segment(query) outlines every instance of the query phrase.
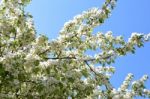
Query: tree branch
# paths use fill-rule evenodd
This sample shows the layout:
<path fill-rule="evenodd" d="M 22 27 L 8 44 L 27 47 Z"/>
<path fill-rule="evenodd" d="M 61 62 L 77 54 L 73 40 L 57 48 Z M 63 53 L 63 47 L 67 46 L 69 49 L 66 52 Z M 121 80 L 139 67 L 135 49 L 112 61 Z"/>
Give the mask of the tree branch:
<path fill-rule="evenodd" d="M 104 84 L 107 90 L 112 90 L 113 88 L 111 84 L 110 83 L 107 78 L 105 78 L 103 74 L 99 73 L 98 73 L 89 65 L 88 61 L 84 60 L 86 61 L 84 61 L 85 63 L 95 75 L 101 78 L 104 82 L 103 84 Z M 99 74 L 100 74 L 100 75 L 99 76 Z M 108 84 L 110 85 L 107 85 Z"/>
<path fill-rule="evenodd" d="M 108 80 L 103 74 L 99 73 L 98 73 L 90 66 L 88 62 L 91 61 L 97 60 L 94 58 L 90 58 L 92 59 L 86 59 L 80 60 L 84 62 L 95 75 L 101 78 L 104 82 L 103 84 L 104 84 L 107 90 L 112 90 L 113 88 L 109 81 Z M 46 58 L 49 59 L 56 60 L 57 59 L 61 60 L 74 59 L 78 59 L 75 57 L 64 57 L 56 58 L 58 57 L 54 58 Z M 111 55 L 105 57 L 101 57 L 101 59 L 107 59 L 111 57 Z M 97 79 L 96 78 L 96 80 L 97 80 Z"/>

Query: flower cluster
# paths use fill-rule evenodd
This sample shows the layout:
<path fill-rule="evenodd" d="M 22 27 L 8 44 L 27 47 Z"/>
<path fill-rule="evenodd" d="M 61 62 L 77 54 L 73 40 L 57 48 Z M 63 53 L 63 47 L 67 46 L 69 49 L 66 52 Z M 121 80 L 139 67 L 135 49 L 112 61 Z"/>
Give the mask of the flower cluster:
<path fill-rule="evenodd" d="M 1 0 L 0 7 L 0 98 L 19 99 L 27 98 L 32 99 L 32 98 L 39 99 L 64 99 L 68 98 L 75 99 L 130 99 L 136 96 L 150 97 L 150 90 L 146 89 L 144 83 L 148 78 L 147 74 L 139 80 L 132 82 L 133 74 L 128 74 L 127 78 L 124 80 L 122 85 L 117 89 L 113 88 L 113 86 L 110 82 L 111 75 L 115 72 L 115 67 L 109 66 L 116 61 L 114 60 L 120 56 L 124 56 L 130 52 L 134 53 L 136 47 L 142 47 L 145 42 L 150 40 L 150 34 L 133 33 L 127 42 L 123 38 L 122 36 L 113 36 L 112 30 L 105 33 L 100 32 L 96 33 L 92 33 L 94 28 L 100 25 L 110 16 L 111 12 L 115 6 L 117 0 L 106 0 L 102 7 L 102 9 L 98 8 L 92 8 L 87 11 L 85 11 L 81 14 L 76 16 L 71 20 L 65 23 L 63 28 L 60 30 L 60 34 L 58 38 L 50 42 L 46 36 L 42 35 L 37 36 L 35 31 L 34 24 L 32 17 L 29 13 L 25 13 L 24 9 L 25 5 L 31 1 L 29 0 Z M 89 50 L 94 52 L 93 56 L 87 52 Z"/>

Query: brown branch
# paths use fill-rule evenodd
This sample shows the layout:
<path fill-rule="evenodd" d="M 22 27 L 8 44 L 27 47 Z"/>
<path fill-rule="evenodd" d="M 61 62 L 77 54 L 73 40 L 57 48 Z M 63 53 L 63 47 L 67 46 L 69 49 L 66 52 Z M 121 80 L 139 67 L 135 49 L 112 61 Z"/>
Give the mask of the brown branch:
<path fill-rule="evenodd" d="M 46 50 L 38 54 L 40 55 L 45 53 L 49 51 L 49 49 L 46 49 Z"/>
<path fill-rule="evenodd" d="M 59 57 L 54 57 L 52 58 L 45 58 L 47 59 L 58 60 L 56 59 L 60 60 L 73 59 L 78 59 L 74 57 L 63 57 L 57 58 Z"/>
<path fill-rule="evenodd" d="M 59 60 L 72 59 L 79 59 L 75 57 L 50 57 L 52 58 L 47 58 L 45 59 L 50 59 L 54 60 L 58 59 Z M 91 59 L 80 59 L 83 61 L 95 61 L 97 59 L 93 58 L 89 58 Z M 108 59 L 113 55 L 107 55 L 109 56 L 100 57 L 100 59 Z"/>
<path fill-rule="evenodd" d="M 90 58 L 92 59 L 86 59 L 80 60 L 84 62 L 95 75 L 98 76 L 108 84 L 109 84 L 109 86 L 105 84 L 107 90 L 112 90 L 113 88 L 109 81 L 107 80 L 109 79 L 102 77 L 105 75 L 101 74 L 101 76 L 98 74 L 100 73 L 98 73 L 90 66 L 88 62 L 91 61 L 97 60 L 94 58 Z M 61 60 L 74 59 L 78 59 L 75 57 L 59 57 L 61 58 L 57 57 L 53 57 L 55 58 L 46 58 L 49 59 L 56 60 L 57 59 Z M 107 55 L 109 56 L 102 57 L 99 59 L 108 59 L 113 55 Z"/>
<path fill-rule="evenodd" d="M 100 73 L 97 73 L 89 64 L 88 61 L 84 60 L 86 61 L 84 61 L 85 63 L 95 75 L 99 77 L 103 80 L 105 81 L 103 82 L 107 82 L 105 83 L 109 84 L 109 86 L 104 83 L 105 86 L 107 90 L 112 90 L 113 88 L 111 84 L 110 83 L 107 78 L 105 78 L 103 74 Z M 102 75 L 100 76 L 99 74 L 100 74 Z"/>

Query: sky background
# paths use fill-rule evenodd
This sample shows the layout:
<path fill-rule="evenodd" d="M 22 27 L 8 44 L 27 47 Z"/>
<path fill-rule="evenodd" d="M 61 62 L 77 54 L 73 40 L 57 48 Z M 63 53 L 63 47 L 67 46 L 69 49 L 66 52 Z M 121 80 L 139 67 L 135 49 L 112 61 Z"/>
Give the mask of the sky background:
<path fill-rule="evenodd" d="M 38 34 L 43 34 L 47 35 L 50 39 L 54 39 L 57 38 L 59 31 L 63 26 L 63 24 L 69 20 L 70 20 L 76 15 L 93 7 L 101 7 L 104 0 L 33 0 L 30 5 L 26 8 L 26 11 L 31 13 L 33 15 L 36 29 Z M 117 6 L 116 7 L 113 11 L 111 17 L 105 21 L 105 23 L 101 26 L 96 28 L 95 31 L 100 31 L 104 32 L 109 31 L 113 31 L 113 34 L 117 36 L 118 35 L 123 35 L 126 39 L 130 36 L 132 32 L 146 33 L 150 33 L 150 0 L 118 0 Z M 111 81 L 114 87 L 119 87 L 124 79 L 128 73 L 133 73 L 135 78 L 133 79 L 136 80 L 143 76 L 141 75 L 148 74 L 150 77 L 150 42 L 146 43 L 143 48 L 139 48 L 137 49 L 135 54 L 128 54 L 127 56 L 118 58 L 113 66 L 115 66 L 116 70 L 115 74 L 112 77 Z M 149 79 L 146 83 L 147 88 L 150 89 L 150 81 Z M 135 98 L 138 99 L 143 99 L 141 98 Z"/>

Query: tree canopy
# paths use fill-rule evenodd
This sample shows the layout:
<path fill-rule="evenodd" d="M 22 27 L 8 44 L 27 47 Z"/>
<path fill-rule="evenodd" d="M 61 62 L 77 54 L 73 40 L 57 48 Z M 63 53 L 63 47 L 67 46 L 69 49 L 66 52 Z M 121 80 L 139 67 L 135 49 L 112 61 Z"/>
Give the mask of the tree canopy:
<path fill-rule="evenodd" d="M 113 36 L 112 30 L 105 33 L 99 32 L 93 35 L 93 29 L 98 26 L 104 23 L 104 22 L 110 15 L 116 4 L 117 0 L 106 0 L 101 8 L 92 8 L 76 16 L 71 20 L 65 23 L 59 33 L 59 37 L 55 40 L 49 41 L 47 36 L 41 35 L 37 35 L 34 25 L 32 15 L 24 11 L 25 6 L 31 1 L 29 0 L 1 0 L 0 7 L 0 98 L 17 99 L 25 99 L 23 98 L 32 99 L 67 99 L 65 98 L 74 99 L 133 99 L 135 96 L 150 97 L 150 90 L 146 89 L 144 83 L 148 79 L 148 75 L 145 75 L 140 79 L 136 81 L 132 81 L 133 77 L 133 74 L 129 73 L 125 79 L 122 84 L 118 89 L 114 88 L 110 81 L 111 75 L 115 73 L 115 67 L 110 65 L 115 62 L 116 58 L 127 55 L 129 53 L 135 53 L 136 47 L 142 47 L 144 43 L 150 40 L 150 34 L 132 33 L 130 38 L 126 42 L 122 36 Z M 95 55 L 91 55 L 85 52 L 89 50 L 95 51 Z M 100 49 L 99 53 L 96 52 Z"/>

